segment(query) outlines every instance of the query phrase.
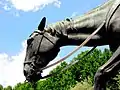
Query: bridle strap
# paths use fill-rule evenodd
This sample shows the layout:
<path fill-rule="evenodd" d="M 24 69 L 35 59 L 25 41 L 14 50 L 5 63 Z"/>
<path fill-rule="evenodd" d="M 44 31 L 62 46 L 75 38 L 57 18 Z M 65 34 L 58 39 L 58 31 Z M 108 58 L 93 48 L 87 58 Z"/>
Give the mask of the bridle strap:
<path fill-rule="evenodd" d="M 38 34 L 42 34 L 42 38 L 41 38 L 36 52 L 35 53 L 36 56 L 39 51 L 39 49 L 41 45 L 44 35 L 45 32 L 43 30 L 42 32 L 38 30 L 36 31 Z"/>
<path fill-rule="evenodd" d="M 45 38 L 49 41 L 54 45 L 55 45 L 50 39 L 45 36 L 45 32 L 47 31 L 43 30 L 45 31 L 36 30 L 32 33 L 37 33 L 41 35 L 42 35 L 41 40 L 40 38 L 39 44 L 37 48 L 37 50 L 34 55 L 36 56 L 40 54 L 37 53 L 39 53 L 39 49 L 41 45 L 43 38 Z M 35 61 L 24 61 L 24 66 L 26 64 L 30 64 L 35 65 Z M 39 70 L 38 68 L 37 72 Z"/>

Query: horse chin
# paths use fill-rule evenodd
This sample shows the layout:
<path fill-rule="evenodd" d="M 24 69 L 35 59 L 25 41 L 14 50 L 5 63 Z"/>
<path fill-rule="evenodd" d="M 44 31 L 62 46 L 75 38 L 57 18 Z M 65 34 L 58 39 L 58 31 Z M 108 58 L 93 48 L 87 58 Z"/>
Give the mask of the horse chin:
<path fill-rule="evenodd" d="M 27 76 L 26 79 L 28 82 L 34 83 L 41 79 L 42 79 L 41 73 L 34 73 L 34 74 Z"/>

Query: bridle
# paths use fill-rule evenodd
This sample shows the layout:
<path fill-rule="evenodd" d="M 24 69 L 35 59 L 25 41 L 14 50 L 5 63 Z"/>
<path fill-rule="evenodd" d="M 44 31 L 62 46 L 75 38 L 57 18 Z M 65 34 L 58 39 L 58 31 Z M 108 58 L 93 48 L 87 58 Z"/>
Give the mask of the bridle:
<path fill-rule="evenodd" d="M 61 59 L 54 63 L 45 67 L 38 69 L 36 69 L 38 70 L 34 72 L 41 72 L 46 69 L 51 67 L 63 61 L 69 57 L 83 46 L 97 33 L 103 26 L 105 23 L 105 21 L 103 21 L 103 23 L 96 29 L 98 30 L 96 30 L 89 36 L 88 37 L 85 41 L 76 48 L 71 52 Z M 42 33 L 42 37 L 39 43 L 36 53 L 37 56 L 38 54 L 39 51 L 38 51 L 41 45 L 43 38 L 44 37 L 49 40 L 52 44 L 54 44 L 50 39 L 44 36 L 45 32 L 46 31 L 42 32 L 38 30 L 36 31 L 35 32 L 41 35 Z M 35 65 L 33 66 L 37 68 L 35 64 L 35 62 L 37 61 L 27 61 L 25 62 L 23 63 L 25 64 L 29 64 L 27 63 L 32 64 Z M 40 78 L 42 79 L 55 75 L 55 73 L 47 75 L 43 77 Z M 93 51 L 96 47 L 95 45 L 89 52 L 89 53 Z M 65 66 L 64 70 L 68 68 L 70 66 L 66 67 Z M 88 55 L 88 53 L 84 55 L 84 56 Z M 77 63 L 76 61 L 74 64 Z M 62 69 L 62 71 L 63 71 L 63 70 Z M 34 63 L 34 64 L 33 64 L 33 63 Z"/>
<path fill-rule="evenodd" d="M 117 0 L 116 0 L 115 5 L 113 5 L 109 12 L 108 11 L 107 17 L 100 25 L 89 37 L 88 35 L 88 38 L 81 44 L 71 52 L 61 59 L 54 63 L 45 67 L 39 69 L 35 72 L 39 71 L 40 73 L 41 71 L 51 67 L 63 61 L 69 57 L 83 46 L 98 32 L 99 32 L 104 25 L 105 25 L 106 31 L 108 29 L 110 20 L 111 18 L 114 14 L 118 7 L 120 3 L 117 3 Z M 46 31 L 42 31 L 36 30 L 38 31 L 33 31 L 41 35 L 42 33 L 42 37 L 38 46 L 38 48 L 36 52 L 36 56 L 41 45 L 41 43 L 43 39 L 43 37 L 44 37 L 49 40 L 52 44 L 54 44 L 50 39 L 44 36 L 44 35 Z M 85 54 L 82 58 L 86 56 L 93 51 L 96 47 L 95 45 L 89 52 Z M 43 77 L 40 78 L 43 79 L 57 74 L 57 71 L 56 73 L 50 74 Z M 72 64 L 66 67 L 62 70 L 61 71 L 65 70 L 71 66 L 72 65 L 78 62 L 77 60 L 76 62 L 75 62 Z M 24 64 L 29 64 L 33 63 L 33 61 L 25 61 Z"/>
<path fill-rule="evenodd" d="M 44 35 L 46 31 L 35 30 L 33 33 L 38 33 L 36 34 L 42 35 L 37 48 L 36 50 L 37 50 L 34 55 L 36 57 L 40 56 L 39 55 L 39 49 L 43 40 L 43 38 L 45 38 L 54 45 L 55 45 L 49 38 Z M 32 61 L 24 61 L 24 66 L 26 64 L 30 64 L 31 66 L 35 68 L 35 69 L 32 70 L 36 73 L 37 72 L 41 72 L 43 71 L 38 68 L 40 67 L 36 67 L 39 65 L 36 65 L 36 62 L 38 61 L 34 60 Z M 30 36 L 29 40 L 31 38 Z"/>

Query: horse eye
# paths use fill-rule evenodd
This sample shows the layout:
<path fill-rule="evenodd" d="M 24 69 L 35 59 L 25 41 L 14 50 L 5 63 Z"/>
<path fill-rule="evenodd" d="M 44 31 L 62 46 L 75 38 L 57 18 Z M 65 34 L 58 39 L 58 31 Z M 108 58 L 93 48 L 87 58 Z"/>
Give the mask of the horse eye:
<path fill-rule="evenodd" d="M 27 44 L 30 45 L 31 43 L 31 42 L 35 39 L 31 38 L 27 40 Z"/>

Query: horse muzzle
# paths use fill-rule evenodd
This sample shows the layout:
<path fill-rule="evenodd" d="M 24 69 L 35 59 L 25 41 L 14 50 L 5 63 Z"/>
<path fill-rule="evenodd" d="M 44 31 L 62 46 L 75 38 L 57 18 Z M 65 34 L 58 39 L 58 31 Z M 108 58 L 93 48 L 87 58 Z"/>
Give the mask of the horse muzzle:
<path fill-rule="evenodd" d="M 24 74 L 26 78 L 27 81 L 30 82 L 36 82 L 41 79 L 42 79 L 41 73 L 37 73 L 31 70 L 30 72 L 29 72 L 25 70 L 24 69 Z"/>
<path fill-rule="evenodd" d="M 39 72 L 34 69 L 27 64 L 24 65 L 24 71 L 23 69 L 24 76 L 25 76 L 27 81 L 30 82 L 36 82 L 42 78 L 41 73 L 42 72 Z"/>

